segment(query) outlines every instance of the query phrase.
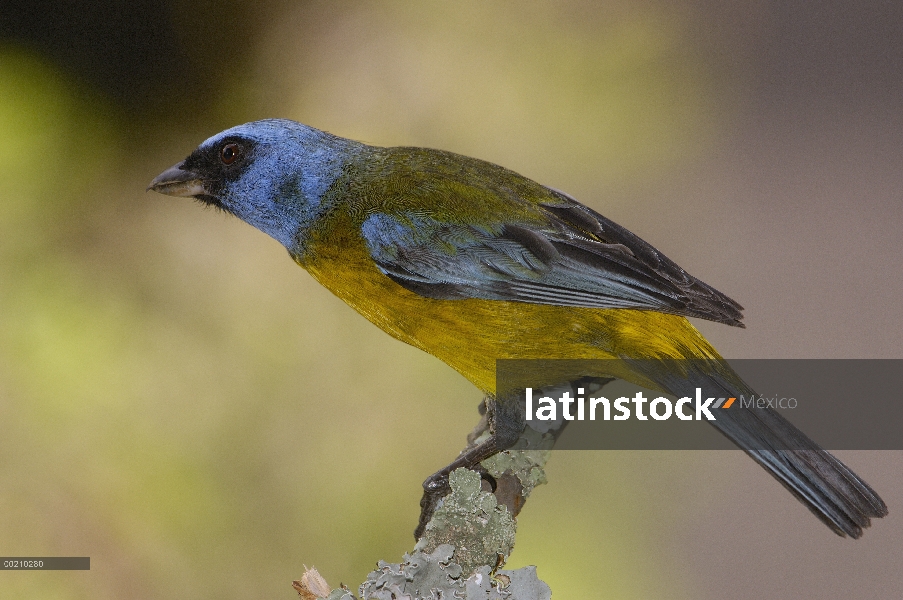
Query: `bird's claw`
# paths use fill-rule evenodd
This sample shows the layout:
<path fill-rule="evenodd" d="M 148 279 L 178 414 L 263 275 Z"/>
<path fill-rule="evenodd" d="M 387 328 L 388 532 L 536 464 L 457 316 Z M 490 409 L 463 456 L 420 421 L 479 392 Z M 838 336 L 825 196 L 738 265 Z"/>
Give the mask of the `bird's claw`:
<path fill-rule="evenodd" d="M 421 510 L 419 521 L 414 533 L 415 539 L 419 540 L 424 534 L 426 527 L 443 498 L 452 491 L 449 484 L 448 473 L 439 472 L 429 477 L 423 484 L 424 493 L 420 502 Z"/>

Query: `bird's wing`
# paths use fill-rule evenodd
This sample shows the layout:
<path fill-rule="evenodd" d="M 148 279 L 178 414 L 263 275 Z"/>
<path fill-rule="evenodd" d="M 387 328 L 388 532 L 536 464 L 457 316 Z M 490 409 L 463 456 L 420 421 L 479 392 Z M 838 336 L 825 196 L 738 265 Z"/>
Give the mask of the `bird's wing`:
<path fill-rule="evenodd" d="M 360 229 L 373 259 L 387 276 L 407 289 L 425 297 L 441 299 L 477 298 L 576 307 L 644 309 L 702 318 L 741 327 L 742 307 L 730 298 L 693 277 L 634 234 L 560 192 L 548 189 L 548 201 L 531 202 L 529 218 L 512 218 L 486 224 L 450 222 L 424 210 L 376 212 L 369 215 Z"/>

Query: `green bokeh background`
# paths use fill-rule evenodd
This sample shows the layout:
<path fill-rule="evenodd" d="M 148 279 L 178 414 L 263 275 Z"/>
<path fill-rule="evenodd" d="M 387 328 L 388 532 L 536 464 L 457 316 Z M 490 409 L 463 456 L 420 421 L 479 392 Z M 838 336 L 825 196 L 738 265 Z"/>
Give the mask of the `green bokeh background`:
<path fill-rule="evenodd" d="M 148 181 L 220 129 L 260 117 L 285 117 L 378 145 L 427 145 L 491 160 L 570 193 L 639 234 L 695 274 L 746 305 L 748 331 L 700 322 L 699 327 L 727 357 L 903 357 L 899 311 L 903 202 L 903 19 L 896 5 L 830 1 L 813 10 L 769 2 L 292 2 L 226 3 L 150 0 L 141 2 L 32 2 L 0 7 L 0 555 L 91 556 L 90 572 L 0 572 L 0 599 L 293 598 L 290 582 L 314 564 L 334 587 L 341 581 L 355 588 L 378 559 L 397 560 L 411 548 L 421 480 L 456 454 L 477 418 L 478 391 L 440 362 L 389 338 L 313 282 L 275 242 L 244 224 L 185 200 L 144 193 Z M 900 557 L 901 452 L 838 453 L 886 498 L 892 514 L 857 542 L 837 539 L 740 452 L 558 452 L 549 464 L 550 485 L 537 489 L 522 515 L 511 568 L 535 563 L 557 598 L 893 598 L 903 586 Z"/>

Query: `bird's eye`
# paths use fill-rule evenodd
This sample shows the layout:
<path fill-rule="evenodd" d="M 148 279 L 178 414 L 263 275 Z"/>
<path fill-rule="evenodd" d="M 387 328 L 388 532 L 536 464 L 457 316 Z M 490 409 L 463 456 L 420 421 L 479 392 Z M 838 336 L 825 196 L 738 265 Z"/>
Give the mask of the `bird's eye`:
<path fill-rule="evenodd" d="M 221 150 L 221 161 L 226 165 L 232 165 L 239 156 L 241 152 L 241 149 L 239 145 L 235 143 L 230 143 L 223 146 Z"/>

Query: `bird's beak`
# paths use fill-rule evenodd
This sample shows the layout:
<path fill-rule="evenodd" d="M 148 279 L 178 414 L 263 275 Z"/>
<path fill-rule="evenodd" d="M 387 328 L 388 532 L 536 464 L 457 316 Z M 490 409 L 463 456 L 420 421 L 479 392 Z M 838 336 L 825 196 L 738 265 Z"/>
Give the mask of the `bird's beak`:
<path fill-rule="evenodd" d="M 184 161 L 183 161 L 166 170 L 155 178 L 150 184 L 147 189 L 163 194 L 181 197 L 193 197 L 208 194 L 200 177 L 193 172 L 184 168 Z"/>

